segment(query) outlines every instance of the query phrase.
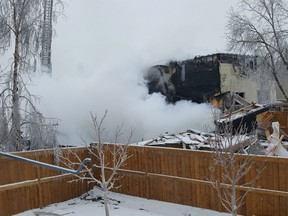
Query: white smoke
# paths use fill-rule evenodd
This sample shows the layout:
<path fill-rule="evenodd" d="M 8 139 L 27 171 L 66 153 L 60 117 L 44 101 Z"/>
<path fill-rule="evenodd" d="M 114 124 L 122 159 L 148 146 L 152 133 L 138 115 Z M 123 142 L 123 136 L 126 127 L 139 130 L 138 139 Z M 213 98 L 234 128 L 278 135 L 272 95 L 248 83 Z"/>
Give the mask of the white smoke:
<path fill-rule="evenodd" d="M 90 139 L 87 134 L 91 132 L 92 123 L 90 117 L 90 112 L 96 113 L 100 116 L 108 109 L 108 114 L 105 127 L 113 131 L 116 126 L 124 123 L 126 128 L 135 127 L 133 141 L 139 141 L 152 138 L 166 132 L 180 132 L 192 128 L 202 130 L 211 123 L 211 110 L 209 105 L 201 104 L 195 104 L 185 101 L 181 101 L 174 105 L 166 104 L 164 97 L 158 94 L 148 95 L 148 91 L 143 82 L 143 72 L 150 66 L 166 62 L 172 59 L 177 60 L 183 60 L 199 54 L 209 54 L 220 51 L 225 49 L 224 34 L 225 16 L 228 6 L 232 4 L 230 0 L 212 1 L 193 1 L 184 0 L 180 1 L 164 0 L 151 1 L 115 0 L 111 1 L 91 0 L 84 1 L 71 1 L 65 11 L 67 18 L 58 23 L 56 27 L 58 37 L 54 39 L 52 52 L 53 72 L 52 78 L 44 77 L 37 77 L 34 81 L 35 85 L 31 91 L 42 96 L 42 104 L 40 110 L 48 117 L 55 117 L 61 119 L 59 128 L 63 144 L 83 145 L 81 138 Z M 205 14 L 199 10 L 205 9 Z M 210 6 L 206 6 L 209 2 Z"/>
<path fill-rule="evenodd" d="M 176 105 L 166 104 L 165 99 L 162 95 L 158 94 L 148 95 L 148 90 L 139 76 L 141 70 L 135 66 L 134 70 L 125 69 L 118 71 L 116 67 L 115 71 L 102 68 L 101 70 L 107 72 L 99 76 L 98 72 L 89 76 L 71 76 L 66 78 L 60 79 L 45 77 L 39 77 L 33 82 L 37 82 L 36 90 L 43 99 L 42 107 L 39 109 L 48 117 L 56 117 L 61 119 L 60 124 L 60 130 L 63 144 L 74 144 L 81 143 L 80 138 L 89 136 L 87 133 L 91 131 L 92 123 L 90 117 L 90 112 L 95 113 L 100 117 L 108 110 L 108 114 L 105 126 L 113 131 L 115 127 L 124 123 L 126 128 L 135 127 L 135 132 L 133 136 L 133 141 L 139 141 L 152 138 L 166 132 L 178 132 L 193 128 L 203 130 L 203 126 L 208 125 L 211 120 L 211 114 L 210 106 L 204 104 L 200 105 L 185 101 L 178 102 Z"/>

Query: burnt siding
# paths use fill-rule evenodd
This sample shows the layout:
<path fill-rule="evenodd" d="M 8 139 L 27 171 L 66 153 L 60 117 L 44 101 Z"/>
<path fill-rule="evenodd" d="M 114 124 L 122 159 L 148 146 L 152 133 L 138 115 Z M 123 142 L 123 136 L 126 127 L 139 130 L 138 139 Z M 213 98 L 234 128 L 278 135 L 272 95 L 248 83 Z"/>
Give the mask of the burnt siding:
<path fill-rule="evenodd" d="M 219 63 L 217 60 L 213 61 L 202 61 L 192 60 L 190 61 L 183 62 L 182 68 L 185 67 L 185 78 L 183 81 L 183 73 L 182 69 L 178 69 L 176 73 L 172 76 L 171 80 L 175 87 L 176 92 L 174 97 L 176 101 L 182 99 L 186 99 L 191 100 L 198 103 L 206 102 L 212 96 L 216 93 L 220 91 L 220 80 Z"/>

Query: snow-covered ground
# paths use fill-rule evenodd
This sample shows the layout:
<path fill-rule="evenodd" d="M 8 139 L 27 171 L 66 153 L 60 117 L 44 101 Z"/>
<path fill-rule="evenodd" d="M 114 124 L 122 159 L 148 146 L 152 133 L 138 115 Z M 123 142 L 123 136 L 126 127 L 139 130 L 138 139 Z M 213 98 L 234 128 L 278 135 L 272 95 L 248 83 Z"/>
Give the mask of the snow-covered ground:
<path fill-rule="evenodd" d="M 158 201 L 145 199 L 121 194 L 115 193 L 109 193 L 110 211 L 110 216 L 212 216 L 229 215 L 229 214 L 198 208 L 182 205 Z M 18 216 L 58 216 L 62 215 L 81 216 L 88 216 L 92 215 L 103 216 L 105 215 L 103 202 L 100 198 L 100 191 L 96 189 L 90 191 L 82 196 L 78 198 L 72 199 L 65 202 L 54 204 L 46 207 L 42 209 L 33 209 L 17 215 Z"/>

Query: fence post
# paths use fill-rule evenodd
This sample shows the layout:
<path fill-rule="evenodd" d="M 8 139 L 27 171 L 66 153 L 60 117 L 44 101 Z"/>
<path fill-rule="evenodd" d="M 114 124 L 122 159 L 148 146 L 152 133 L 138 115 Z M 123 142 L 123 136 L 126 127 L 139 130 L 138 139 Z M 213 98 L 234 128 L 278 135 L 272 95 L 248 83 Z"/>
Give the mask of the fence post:
<path fill-rule="evenodd" d="M 150 199 L 150 179 L 148 175 L 149 162 L 148 151 L 146 150 L 147 148 L 146 146 L 142 147 L 144 148 L 144 152 L 145 166 L 145 175 L 146 189 L 146 193 L 145 195 L 147 199 Z"/>
<path fill-rule="evenodd" d="M 43 206 L 43 195 L 41 183 L 41 173 L 40 166 L 35 165 L 37 170 L 37 177 L 38 185 L 37 183 L 38 187 L 38 191 L 39 203 L 41 209 Z M 36 160 L 39 161 L 39 156 L 36 152 Z"/>

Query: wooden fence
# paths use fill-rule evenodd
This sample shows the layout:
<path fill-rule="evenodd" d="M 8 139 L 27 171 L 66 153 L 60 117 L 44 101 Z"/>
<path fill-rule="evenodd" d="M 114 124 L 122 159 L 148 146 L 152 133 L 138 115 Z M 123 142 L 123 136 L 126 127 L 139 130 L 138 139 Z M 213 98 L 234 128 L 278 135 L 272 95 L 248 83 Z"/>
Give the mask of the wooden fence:
<path fill-rule="evenodd" d="M 125 169 L 120 170 L 123 177 L 119 183 L 121 186 L 118 190 L 118 192 L 126 194 L 164 201 L 188 205 L 196 207 L 205 208 L 220 211 L 226 211 L 221 205 L 213 187 L 209 180 L 211 176 L 209 168 L 212 161 L 212 156 L 211 152 L 195 151 L 167 148 L 145 147 L 130 147 L 130 155 L 134 155 L 129 160 Z M 263 216 L 267 215 L 288 215 L 288 159 L 272 157 L 255 156 L 251 159 L 255 162 L 251 170 L 242 181 L 242 183 L 248 182 L 257 175 L 257 169 L 262 166 L 264 160 L 265 169 L 260 176 L 253 191 L 249 192 L 245 200 L 245 204 L 241 207 L 239 213 L 242 215 L 259 215 Z M 250 188 L 245 187 L 239 187 L 238 193 L 243 193 Z"/>
<path fill-rule="evenodd" d="M 179 149 L 152 147 L 131 146 L 128 154 L 133 156 L 128 159 L 126 166 L 118 172 L 124 177 L 119 180 L 119 185 L 123 185 L 116 192 L 147 198 L 177 203 L 220 211 L 224 211 L 210 182 L 210 172 L 209 167 L 212 162 L 212 156 L 211 152 L 185 150 Z M 66 182 L 72 178 L 70 175 L 62 175 L 58 172 L 6 158 L 0 157 L 0 168 L 1 172 L 0 181 L 0 215 L 7 216 L 30 209 L 66 200 L 78 196 L 90 189 L 85 183 L 78 182 L 68 183 Z M 255 162 L 251 170 L 246 176 L 242 183 L 248 182 L 255 177 L 257 169 L 264 160 L 266 168 L 262 173 L 256 184 L 257 188 L 247 194 L 244 205 L 241 208 L 239 213 L 243 215 L 288 215 L 288 159 L 283 158 L 255 156 L 251 159 Z M 30 158 L 53 164 L 54 158 L 52 151 L 31 151 L 33 152 L 19 153 L 19 155 Z M 87 157 L 88 153 L 85 149 L 79 148 L 76 153 L 82 157 Z M 239 187 L 239 193 L 243 193 L 249 188 Z"/>
<path fill-rule="evenodd" d="M 87 183 L 75 182 L 67 183 L 74 178 L 69 174 L 63 174 L 58 171 L 52 170 L 24 162 L 18 161 L 4 157 L 0 157 L 0 216 L 8 216 L 31 209 L 42 207 L 49 204 L 64 201 L 78 196 L 89 190 Z M 48 150 L 44 151 L 35 151 L 16 153 L 17 155 L 51 164 L 55 164 L 55 160 L 53 150 Z M 85 157 L 87 152 L 85 148 L 78 148 L 77 151 L 80 157 Z M 64 152 L 68 150 L 63 150 Z"/>

